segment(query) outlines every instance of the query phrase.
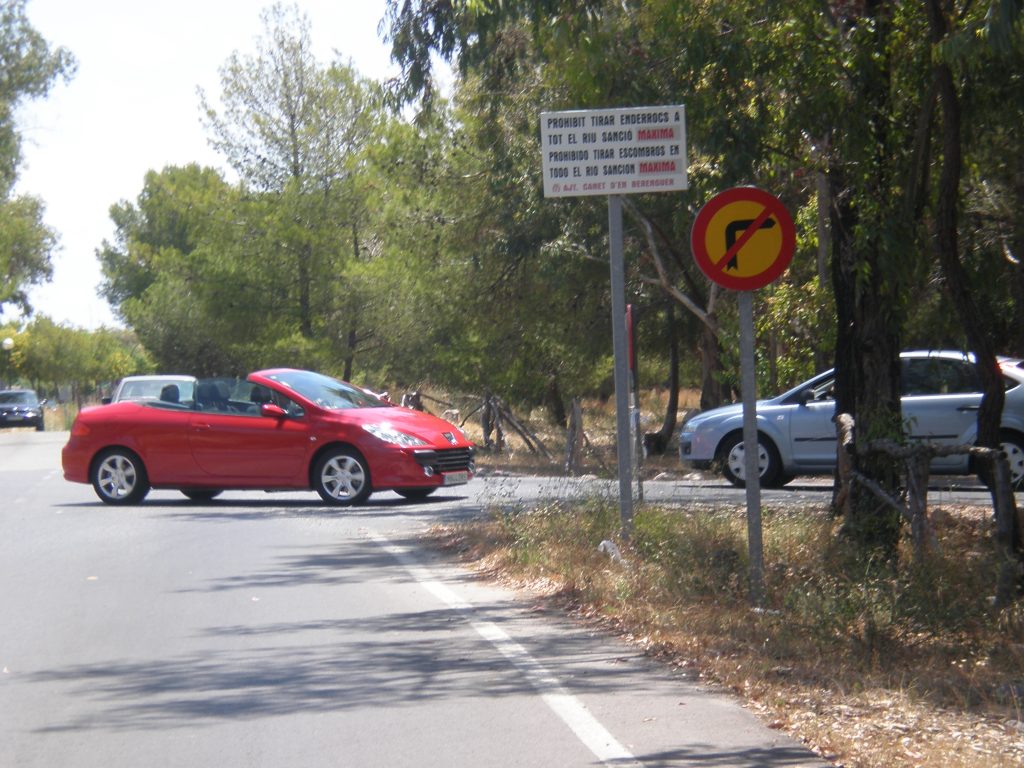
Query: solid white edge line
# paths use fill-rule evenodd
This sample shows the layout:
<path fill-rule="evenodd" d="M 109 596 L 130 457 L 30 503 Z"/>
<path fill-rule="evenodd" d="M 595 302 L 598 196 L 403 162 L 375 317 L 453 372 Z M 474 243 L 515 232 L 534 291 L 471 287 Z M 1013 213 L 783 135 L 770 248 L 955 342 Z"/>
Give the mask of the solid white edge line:
<path fill-rule="evenodd" d="M 461 598 L 451 589 L 437 580 L 428 568 L 417 561 L 405 547 L 398 546 L 381 534 L 367 530 L 367 536 L 399 561 L 414 580 L 445 604 L 463 614 L 472 628 L 506 657 L 527 679 L 550 709 L 566 724 L 573 733 L 602 763 L 618 766 L 640 765 L 635 758 L 586 708 L 576 697 L 567 691 L 551 673 L 503 630 L 493 623 L 472 618 L 475 612 L 473 606 Z"/>

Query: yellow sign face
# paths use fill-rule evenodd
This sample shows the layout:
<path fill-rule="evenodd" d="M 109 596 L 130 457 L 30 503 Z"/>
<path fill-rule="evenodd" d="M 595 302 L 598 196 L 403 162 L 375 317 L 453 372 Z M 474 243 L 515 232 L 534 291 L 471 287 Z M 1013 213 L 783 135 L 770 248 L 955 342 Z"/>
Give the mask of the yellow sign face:
<path fill-rule="evenodd" d="M 728 269 L 730 275 L 739 278 L 752 278 L 766 272 L 772 267 L 782 251 L 783 233 L 777 221 L 770 216 L 752 233 L 744 244 L 730 258 L 730 264 L 720 264 L 740 238 L 765 210 L 765 205 L 751 201 L 738 201 L 725 206 L 712 217 L 708 225 L 706 236 L 706 245 L 709 259 L 720 267 Z"/>

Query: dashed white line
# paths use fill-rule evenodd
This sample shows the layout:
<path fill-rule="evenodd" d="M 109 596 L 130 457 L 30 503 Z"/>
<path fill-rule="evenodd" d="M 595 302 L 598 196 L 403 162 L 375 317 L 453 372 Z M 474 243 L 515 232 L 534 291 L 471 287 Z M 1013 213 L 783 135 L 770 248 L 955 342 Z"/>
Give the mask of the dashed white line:
<path fill-rule="evenodd" d="M 493 623 L 474 618 L 475 611 L 472 605 L 434 577 L 430 570 L 415 559 L 407 548 L 395 544 L 381 534 L 366 529 L 366 535 L 399 561 L 414 580 L 445 604 L 463 614 L 471 627 L 483 638 L 489 642 L 517 668 L 538 692 L 545 703 L 570 729 L 574 734 L 602 763 L 620 768 L 641 765 L 636 759 L 586 708 L 579 700 L 565 689 L 554 675 L 535 659 L 503 630 Z"/>

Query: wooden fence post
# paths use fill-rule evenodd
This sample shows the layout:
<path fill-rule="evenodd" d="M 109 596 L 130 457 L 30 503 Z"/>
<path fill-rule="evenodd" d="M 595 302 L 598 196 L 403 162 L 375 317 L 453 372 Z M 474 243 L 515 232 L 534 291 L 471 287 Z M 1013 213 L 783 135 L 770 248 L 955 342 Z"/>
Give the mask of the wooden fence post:
<path fill-rule="evenodd" d="M 1003 607 L 1013 602 L 1017 594 L 1023 564 L 1013 545 L 1019 535 L 1016 503 L 1010 484 L 1010 472 L 1007 457 L 1002 451 L 991 450 L 988 459 L 993 463 L 995 522 L 995 536 L 997 556 L 1000 561 L 996 589 L 996 607 Z"/>

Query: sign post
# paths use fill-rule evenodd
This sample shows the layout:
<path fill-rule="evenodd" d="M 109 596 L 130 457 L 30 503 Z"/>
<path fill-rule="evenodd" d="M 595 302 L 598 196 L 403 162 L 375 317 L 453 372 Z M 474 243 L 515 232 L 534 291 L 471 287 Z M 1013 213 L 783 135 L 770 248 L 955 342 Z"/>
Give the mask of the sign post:
<path fill-rule="evenodd" d="M 791 262 L 795 246 L 795 228 L 791 217 L 780 201 L 772 195 L 753 187 L 737 187 L 716 195 L 697 213 L 691 234 L 691 246 L 696 263 L 708 278 L 722 286 L 738 291 L 743 422 L 744 479 L 747 509 L 751 599 L 755 605 L 762 606 L 764 598 L 764 572 L 760 492 L 760 473 L 768 455 L 762 455 L 757 433 L 755 357 L 752 291 L 767 285 L 779 277 Z"/>
<path fill-rule="evenodd" d="M 687 186 L 685 111 L 683 105 L 547 112 L 540 114 L 543 183 L 545 197 L 562 197 L 603 195 L 608 196 L 612 318 L 620 512 L 623 534 L 628 538 L 632 529 L 632 442 L 630 436 L 628 344 L 626 322 L 621 194 L 629 194 L 686 190 Z"/>
<path fill-rule="evenodd" d="M 620 523 L 625 536 L 630 536 L 632 529 L 632 504 L 630 419 L 628 406 L 629 384 L 627 337 L 625 318 L 625 289 L 622 220 L 622 201 L 620 196 L 613 195 L 608 198 L 610 264 L 612 311 L 612 324 L 616 418 L 616 441 L 620 506 Z"/>

